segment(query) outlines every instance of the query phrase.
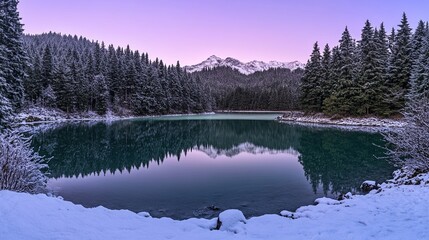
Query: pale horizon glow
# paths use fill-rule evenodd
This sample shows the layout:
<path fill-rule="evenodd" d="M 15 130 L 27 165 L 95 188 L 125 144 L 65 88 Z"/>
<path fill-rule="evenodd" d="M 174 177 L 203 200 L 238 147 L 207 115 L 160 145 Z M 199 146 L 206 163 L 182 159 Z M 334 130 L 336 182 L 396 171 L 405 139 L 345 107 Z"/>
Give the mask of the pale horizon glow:
<path fill-rule="evenodd" d="M 91 40 L 103 41 L 107 44 L 124 47 L 129 44 L 132 49 L 142 52 L 148 52 L 151 59 L 158 57 L 168 64 L 174 64 L 178 59 L 182 65 L 190 65 L 198 63 L 213 55 L 223 58 L 232 57 L 245 62 L 256 60 L 268 61 L 275 60 L 284 62 L 297 60 L 306 63 L 313 45 L 317 40 L 322 47 L 327 43 L 331 46 L 336 45 L 346 25 L 353 37 L 359 39 L 361 30 L 367 18 L 376 28 L 383 21 L 388 32 L 399 24 L 403 12 L 406 12 L 412 29 L 416 27 L 418 20 L 428 21 L 429 1 L 421 0 L 412 1 L 388 0 L 364 0 L 357 2 L 338 0 L 303 0 L 299 1 L 259 0 L 234 1 L 228 0 L 205 1 L 193 0 L 174 1 L 166 0 L 149 1 L 145 0 L 124 0 L 120 1 L 84 0 L 63 1 L 53 0 L 36 1 L 32 0 L 21 0 L 18 6 L 24 27 L 24 33 L 35 34 L 45 33 L 49 31 L 86 37 Z"/>

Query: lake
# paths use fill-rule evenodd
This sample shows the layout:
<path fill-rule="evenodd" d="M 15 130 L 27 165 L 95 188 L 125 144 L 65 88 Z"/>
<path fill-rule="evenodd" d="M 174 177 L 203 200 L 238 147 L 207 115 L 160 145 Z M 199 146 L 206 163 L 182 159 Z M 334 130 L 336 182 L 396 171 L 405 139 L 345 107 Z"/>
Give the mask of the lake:
<path fill-rule="evenodd" d="M 272 213 L 278 213 L 282 210 L 294 211 L 301 206 L 314 203 L 315 199 L 323 196 L 336 197 L 341 193 L 352 192 L 359 193 L 359 185 L 366 180 L 383 181 L 390 178 L 394 168 L 384 160 L 374 157 L 383 155 L 383 150 L 374 145 L 383 145 L 382 135 L 374 133 L 340 130 L 281 123 L 274 120 L 278 113 L 250 114 L 232 114 L 221 114 L 130 119 L 111 122 L 88 122 L 70 123 L 38 133 L 33 138 L 33 145 L 44 155 L 52 158 L 49 163 L 49 187 L 55 194 L 75 203 L 88 207 L 103 206 L 112 209 L 126 209 L 136 212 L 145 211 L 156 217 L 170 217 L 175 219 L 216 217 L 224 209 L 240 209 L 248 217 Z"/>

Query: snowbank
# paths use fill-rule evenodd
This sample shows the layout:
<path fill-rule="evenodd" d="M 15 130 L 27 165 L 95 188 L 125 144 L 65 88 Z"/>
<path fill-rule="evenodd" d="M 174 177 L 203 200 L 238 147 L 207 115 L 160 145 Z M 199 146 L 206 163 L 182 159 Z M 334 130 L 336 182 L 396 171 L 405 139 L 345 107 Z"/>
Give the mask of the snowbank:
<path fill-rule="evenodd" d="M 104 115 L 98 115 L 97 113 L 90 111 L 78 113 L 68 114 L 58 109 L 53 109 L 37 107 L 29 108 L 24 110 L 16 116 L 15 122 L 20 123 L 23 125 L 45 123 L 58 123 L 68 121 L 107 121 L 109 122 L 118 120 L 138 118 L 148 118 L 159 117 L 186 116 L 190 116 L 202 114 L 214 114 L 214 112 L 199 113 L 179 114 L 155 115 L 136 116 L 129 113 L 125 115 L 117 115 L 110 111 L 109 111 Z"/>
<path fill-rule="evenodd" d="M 0 191 L 0 233 L 1 239 L 139 239 L 208 239 L 327 239 L 429 239 L 429 205 L 427 201 L 429 197 L 429 174 L 421 174 L 413 178 L 416 185 L 399 185 L 406 178 L 398 172 L 394 180 L 380 185 L 380 189 L 371 191 L 368 195 L 354 195 L 340 201 L 323 198 L 316 200 L 317 205 L 305 206 L 300 208 L 294 212 L 282 211 L 283 216 L 271 214 L 244 220 L 239 211 L 233 210 L 225 212 L 220 216 L 229 227 L 221 230 L 215 230 L 217 226 L 217 219 L 191 219 L 178 221 L 167 218 L 152 218 L 145 213 L 138 214 L 125 210 L 111 210 L 101 207 L 89 209 L 63 200 L 59 198 L 6 191 Z"/>
<path fill-rule="evenodd" d="M 97 113 L 90 111 L 78 113 L 68 114 L 58 109 L 54 109 L 37 107 L 33 107 L 25 109 L 20 113 L 16 116 L 15 122 L 19 122 L 24 124 L 31 123 L 31 124 L 35 123 L 58 122 L 74 120 L 104 120 L 111 121 L 126 118 L 130 118 L 134 116 L 120 116 L 116 115 L 109 111 L 104 115 L 98 115 Z"/>
<path fill-rule="evenodd" d="M 303 114 L 302 112 L 287 112 L 281 117 L 277 120 L 284 122 L 292 122 L 307 123 L 318 124 L 331 125 L 350 126 L 373 127 L 384 127 L 388 128 L 393 127 L 403 127 L 406 123 L 403 121 L 391 119 L 385 119 L 372 117 L 368 118 L 356 118 L 346 117 L 348 118 L 335 119 L 329 118 L 321 114 L 311 115 L 308 116 Z"/>

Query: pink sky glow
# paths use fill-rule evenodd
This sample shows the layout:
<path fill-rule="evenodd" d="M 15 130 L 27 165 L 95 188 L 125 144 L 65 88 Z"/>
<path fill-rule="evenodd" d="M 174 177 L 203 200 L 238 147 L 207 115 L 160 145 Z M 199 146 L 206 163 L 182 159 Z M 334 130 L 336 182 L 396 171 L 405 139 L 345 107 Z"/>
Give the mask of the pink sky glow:
<path fill-rule="evenodd" d="M 418 20 L 428 21 L 429 1 L 423 0 L 404 1 L 398 0 L 362 0 L 358 1 L 334 0 L 240 0 L 150 0 L 75 0 L 71 1 L 55 0 L 20 0 L 19 8 L 26 33 L 35 34 L 51 31 L 87 37 L 92 40 L 103 41 L 107 44 L 123 46 L 130 45 L 132 49 L 147 52 L 151 58 L 159 57 L 171 65 L 179 59 L 182 65 L 194 64 L 202 61 L 211 55 L 222 57 L 233 57 L 243 61 L 259 60 L 298 61 L 306 62 L 314 42 L 318 40 L 321 45 L 328 43 L 332 46 L 337 44 L 342 32 L 347 24 L 354 38 L 359 38 L 364 22 L 368 18 L 377 27 L 383 20 L 388 31 L 399 24 L 402 13 L 406 11 L 412 28 L 415 28 Z"/>

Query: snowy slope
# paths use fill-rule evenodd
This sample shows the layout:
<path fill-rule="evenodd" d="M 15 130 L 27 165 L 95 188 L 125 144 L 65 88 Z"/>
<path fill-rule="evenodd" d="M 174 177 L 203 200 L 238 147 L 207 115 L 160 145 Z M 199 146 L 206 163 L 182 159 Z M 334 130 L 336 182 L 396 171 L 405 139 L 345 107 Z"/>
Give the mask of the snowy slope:
<path fill-rule="evenodd" d="M 214 55 L 204 61 L 198 64 L 190 66 L 184 66 L 185 70 L 191 73 L 193 72 L 200 71 L 206 68 L 212 68 L 221 66 L 225 66 L 230 67 L 237 70 L 242 73 L 248 75 L 258 71 L 262 71 L 267 70 L 271 68 L 285 68 L 289 69 L 294 70 L 298 68 L 304 68 L 304 64 L 297 61 L 291 62 L 284 62 L 272 61 L 268 62 L 258 61 L 253 61 L 245 63 L 233 58 L 229 57 L 225 59 L 220 58 Z"/>
<path fill-rule="evenodd" d="M 217 219 L 191 219 L 180 221 L 173 220 L 169 218 L 150 218 L 147 213 L 137 214 L 124 210 L 111 210 L 101 207 L 89 209 L 60 199 L 43 195 L 33 195 L 0 190 L 0 238 L 9 240 L 22 239 L 146 239 L 154 240 L 173 239 L 184 239 L 188 240 L 199 239 L 224 239 L 342 239 L 429 239 L 429 205 L 427 201 L 429 197 L 429 174 L 419 177 L 419 185 L 410 185 L 382 184 L 380 191 L 374 190 L 366 195 L 347 196 L 350 198 L 340 201 L 324 198 L 316 200 L 319 205 L 302 207 L 293 213 L 282 210 L 282 216 L 273 214 L 244 219 L 239 211 L 228 211 L 221 214 L 221 220 L 226 224 L 216 231 Z"/>

